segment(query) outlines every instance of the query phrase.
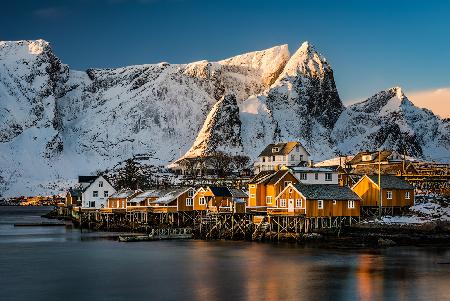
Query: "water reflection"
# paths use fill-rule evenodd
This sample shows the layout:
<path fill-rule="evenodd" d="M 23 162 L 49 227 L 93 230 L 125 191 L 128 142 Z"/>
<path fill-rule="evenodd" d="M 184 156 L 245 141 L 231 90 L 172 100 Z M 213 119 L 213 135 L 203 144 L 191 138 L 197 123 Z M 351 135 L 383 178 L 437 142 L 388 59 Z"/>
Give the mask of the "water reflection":
<path fill-rule="evenodd" d="M 110 233 L 81 233 L 75 229 L 60 227 L 18 229 L 11 227 L 11 221 L 18 218 L 17 214 L 10 215 L 2 213 L 0 207 L 0 282 L 2 286 L 1 300 L 151 300 L 310 300 L 346 300 L 448 300 L 450 295 L 449 285 L 450 265 L 441 263 L 450 262 L 450 251 L 446 249 L 396 248 L 381 250 L 329 250 L 309 248 L 286 244 L 277 245 L 261 243 L 215 241 L 211 242 L 197 241 L 164 241 L 133 243 L 121 243 L 105 239 Z"/>

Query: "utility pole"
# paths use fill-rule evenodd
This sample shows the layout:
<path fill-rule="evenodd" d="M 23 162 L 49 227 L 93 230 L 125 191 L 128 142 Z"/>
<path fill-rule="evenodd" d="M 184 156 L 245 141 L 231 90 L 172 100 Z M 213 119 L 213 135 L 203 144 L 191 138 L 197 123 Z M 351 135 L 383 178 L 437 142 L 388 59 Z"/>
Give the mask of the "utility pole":
<path fill-rule="evenodd" d="M 381 214 L 382 208 L 382 198 L 381 181 L 381 157 L 380 159 L 381 152 L 382 151 L 378 150 L 378 178 L 379 196 L 379 216 L 380 220 L 381 218 L 382 212 Z"/>

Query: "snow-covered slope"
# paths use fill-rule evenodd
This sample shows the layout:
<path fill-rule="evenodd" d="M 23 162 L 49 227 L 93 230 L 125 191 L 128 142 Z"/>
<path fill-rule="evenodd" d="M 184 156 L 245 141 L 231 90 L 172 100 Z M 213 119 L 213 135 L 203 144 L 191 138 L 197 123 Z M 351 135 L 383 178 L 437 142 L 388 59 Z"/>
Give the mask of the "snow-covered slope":
<path fill-rule="evenodd" d="M 450 162 L 450 121 L 441 119 L 428 110 L 416 107 L 405 95 L 400 87 L 395 87 L 378 93 L 364 101 L 351 106 L 342 113 L 335 125 L 332 135 L 336 142 L 337 150 L 341 153 L 353 153 L 360 150 L 389 149 L 396 150 L 401 153 L 405 150 L 408 155 L 421 158 Z"/>
<path fill-rule="evenodd" d="M 47 41 L 0 42 L 0 195 L 7 196 L 56 192 L 60 186 L 68 185 L 80 174 L 89 174 L 111 168 L 119 162 L 137 155 L 147 157 L 150 164 L 165 165 L 181 157 L 209 154 L 217 150 L 235 154 L 246 153 L 252 160 L 269 143 L 288 140 L 300 140 L 316 160 L 324 159 L 338 152 L 350 152 L 374 146 L 368 142 L 375 137 L 377 142 L 385 147 L 398 146 L 398 139 L 408 133 L 409 151 L 431 158 L 441 158 L 449 148 L 449 125 L 428 111 L 418 109 L 402 98 L 400 102 L 388 92 L 345 110 L 340 99 L 334 82 L 333 71 L 325 58 L 306 42 L 291 56 L 286 45 L 240 55 L 217 62 L 200 61 L 188 64 L 173 64 L 165 63 L 133 66 L 111 69 L 72 70 L 54 55 Z"/>
<path fill-rule="evenodd" d="M 138 154 L 148 156 L 153 164 L 164 165 L 174 160 L 190 148 L 207 115 L 215 103 L 227 94 L 236 95 L 236 101 L 240 103 L 252 95 L 262 93 L 267 89 L 284 67 L 289 57 L 287 45 L 277 46 L 266 50 L 249 53 L 218 62 L 201 61 L 189 64 L 174 64 L 165 63 L 124 67 L 115 69 L 90 69 L 85 72 L 71 70 L 53 54 L 48 42 L 39 40 L 34 41 L 0 42 L 0 195 L 31 194 L 53 192 L 54 184 L 75 178 L 79 174 L 87 174 L 112 167 L 117 163 Z"/>

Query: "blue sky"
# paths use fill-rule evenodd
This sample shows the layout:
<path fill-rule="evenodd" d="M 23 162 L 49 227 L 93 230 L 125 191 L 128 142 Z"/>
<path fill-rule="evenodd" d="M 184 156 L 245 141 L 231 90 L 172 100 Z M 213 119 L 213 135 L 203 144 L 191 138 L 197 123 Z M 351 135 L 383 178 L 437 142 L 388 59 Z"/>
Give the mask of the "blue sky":
<path fill-rule="evenodd" d="M 333 67 L 338 88 L 343 101 L 365 98 L 380 90 L 399 85 L 403 87 L 407 95 L 417 92 L 450 87 L 450 1 L 240 1 L 136 0 L 75 0 L 71 1 L 41 0 L 22 0 L 2 1 L 0 15 L 0 40 L 13 40 L 42 38 L 51 42 L 56 55 L 72 68 L 82 70 L 92 67 L 110 67 L 159 62 L 184 63 L 203 59 L 216 60 L 250 51 L 263 49 L 287 43 L 292 54 L 303 41 L 308 40 L 326 57 Z"/>

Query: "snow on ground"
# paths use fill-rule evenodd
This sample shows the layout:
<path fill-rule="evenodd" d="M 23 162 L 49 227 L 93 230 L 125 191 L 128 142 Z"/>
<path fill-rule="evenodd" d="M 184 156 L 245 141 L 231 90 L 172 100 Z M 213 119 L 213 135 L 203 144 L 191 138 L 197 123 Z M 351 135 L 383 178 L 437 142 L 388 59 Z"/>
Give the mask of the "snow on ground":
<path fill-rule="evenodd" d="M 435 199 L 429 199 L 427 200 L 419 201 L 413 206 L 409 208 L 410 213 L 409 215 L 399 216 L 386 216 L 381 218 L 381 220 L 377 219 L 372 221 L 367 221 L 370 223 L 376 223 L 390 225 L 394 224 L 403 225 L 409 225 L 420 224 L 439 221 L 450 222 L 450 203 L 447 201 L 439 201 Z"/>

